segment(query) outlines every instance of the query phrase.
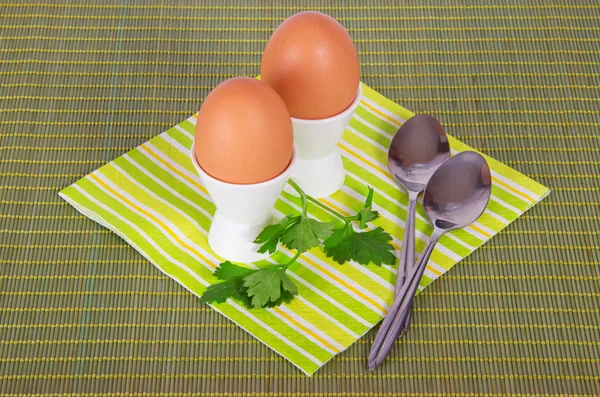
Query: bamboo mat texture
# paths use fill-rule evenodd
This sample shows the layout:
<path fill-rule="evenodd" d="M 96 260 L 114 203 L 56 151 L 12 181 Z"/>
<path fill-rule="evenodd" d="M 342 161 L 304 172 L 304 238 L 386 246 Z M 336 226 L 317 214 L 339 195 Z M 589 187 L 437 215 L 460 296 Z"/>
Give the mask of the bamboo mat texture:
<path fill-rule="evenodd" d="M 434 397 L 600 395 L 600 154 L 600 4 L 595 1 L 433 1 L 269 1 L 111 0 L 32 3 L 0 0 L 0 395 L 54 396 L 142 396 L 287 397 L 391 396 Z M 261 52 L 272 30 L 291 13 L 308 9 L 321 10 L 338 19 L 349 30 L 359 50 L 364 82 L 409 110 L 436 115 L 453 136 L 550 187 L 551 195 L 434 283 L 416 299 L 414 325 L 381 369 L 368 373 L 365 358 L 377 331 L 372 331 L 309 378 L 293 366 L 165 276 L 117 236 L 79 214 L 58 196 L 58 191 L 194 113 L 212 87 L 228 77 L 258 74 Z"/>

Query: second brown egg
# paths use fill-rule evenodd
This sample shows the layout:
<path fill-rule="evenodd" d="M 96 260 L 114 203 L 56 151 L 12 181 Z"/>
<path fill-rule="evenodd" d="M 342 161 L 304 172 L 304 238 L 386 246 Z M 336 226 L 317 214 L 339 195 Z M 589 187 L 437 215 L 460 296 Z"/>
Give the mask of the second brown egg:
<path fill-rule="evenodd" d="M 360 79 L 360 70 L 358 54 L 351 37 L 342 25 L 330 16 L 319 12 L 308 11 L 296 14 L 288 18 L 274 31 L 265 48 L 261 64 L 261 79 L 275 89 L 285 103 L 292 117 L 302 119 L 322 119 L 337 115 L 349 107 L 356 96 Z"/>

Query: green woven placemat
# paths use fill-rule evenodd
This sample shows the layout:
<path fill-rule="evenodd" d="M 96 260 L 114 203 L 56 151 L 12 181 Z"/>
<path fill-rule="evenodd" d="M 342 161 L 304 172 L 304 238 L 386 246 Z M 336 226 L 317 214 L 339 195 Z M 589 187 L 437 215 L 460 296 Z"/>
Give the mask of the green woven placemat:
<path fill-rule="evenodd" d="M 211 275 L 223 260 L 210 248 L 208 235 L 216 208 L 190 160 L 197 120 L 194 115 L 62 190 L 59 194 L 81 213 L 118 234 L 160 270 L 195 295 L 201 296 L 209 285 L 220 281 Z M 319 247 L 300 255 L 287 272 L 298 288 L 298 297 L 291 302 L 271 309 L 248 310 L 234 300 L 211 306 L 291 362 L 310 376 L 333 357 L 342 352 L 367 332 L 388 313 L 394 290 L 395 266 L 365 266 L 353 261 L 340 266 Z M 401 241 L 404 235 L 408 198 L 387 169 L 387 150 L 394 132 L 414 114 L 362 84 L 358 105 L 338 145 L 345 173 L 344 184 L 340 189 L 319 201 L 346 216 L 359 212 L 364 203 L 369 185 L 373 190 L 372 206 L 381 215 L 372 223 L 390 233 L 396 256 L 400 254 Z M 483 214 L 471 225 L 444 235 L 432 252 L 420 283 L 421 290 L 479 247 L 549 194 L 549 189 L 486 155 L 490 169 L 492 186 L 490 200 Z M 274 206 L 280 217 L 301 213 L 302 201 L 290 186 L 286 186 Z M 424 250 L 432 230 L 420 205 L 416 214 L 415 250 L 418 254 Z M 291 261 L 294 253 L 283 249 L 266 260 L 242 265 L 260 267 Z M 340 222 L 320 207 L 308 205 L 308 214 L 321 222 Z M 449 136 L 451 154 L 473 149 Z"/>
<path fill-rule="evenodd" d="M 152 394 L 218 396 L 343 396 L 509 396 L 567 394 L 598 396 L 600 310 L 597 305 L 600 288 L 599 222 L 599 99 L 600 6 L 591 1 L 454 1 L 450 3 L 386 1 L 372 2 L 308 2 L 301 5 L 256 2 L 183 2 L 106 1 L 82 4 L 72 1 L 29 4 L 5 1 L 0 8 L 0 357 L 0 395 L 23 393 L 81 395 L 97 392 L 107 396 Z M 214 85 L 232 75 L 256 75 L 263 46 L 274 27 L 289 14 L 306 8 L 320 9 L 339 19 L 349 30 L 359 48 L 364 82 L 412 111 L 432 113 L 443 122 L 450 134 L 550 187 L 553 194 L 426 290 L 416 301 L 414 327 L 380 371 L 368 374 L 363 363 L 375 333 L 370 333 L 309 379 L 154 269 L 119 238 L 74 213 L 56 194 L 59 190 L 187 117 Z"/>

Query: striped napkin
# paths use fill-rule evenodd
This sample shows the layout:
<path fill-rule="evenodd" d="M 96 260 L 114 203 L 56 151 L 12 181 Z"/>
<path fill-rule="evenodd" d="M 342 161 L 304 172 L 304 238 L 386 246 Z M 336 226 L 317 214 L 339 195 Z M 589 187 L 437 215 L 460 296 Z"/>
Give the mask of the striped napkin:
<path fill-rule="evenodd" d="M 207 234 L 215 208 L 192 166 L 189 155 L 197 116 L 193 116 L 60 191 L 60 196 L 85 215 L 118 234 L 160 270 L 192 293 L 200 296 L 208 285 L 216 281 L 211 274 L 222 260 L 208 247 Z M 319 247 L 301 256 L 288 272 L 298 286 L 299 295 L 293 302 L 271 309 L 247 309 L 233 300 L 211 306 L 308 374 L 312 374 L 334 356 L 343 351 L 374 326 L 385 316 L 393 297 L 395 269 L 387 266 L 364 266 L 354 263 L 340 265 L 327 258 Z M 345 214 L 354 213 L 361 208 L 369 185 L 375 188 L 374 208 L 382 215 L 375 223 L 391 234 L 398 250 L 403 237 L 408 197 L 396 184 L 387 169 L 387 149 L 394 132 L 413 114 L 364 85 L 361 102 L 340 143 L 346 173 L 345 186 L 322 202 Z M 491 201 L 483 216 L 470 227 L 447 234 L 440 241 L 432 255 L 420 285 L 422 289 L 499 232 L 549 193 L 548 189 L 505 165 L 486 156 L 492 171 L 493 185 Z M 300 199 L 287 187 L 276 204 L 276 210 L 282 215 L 300 212 Z M 418 205 L 416 243 L 417 253 L 423 249 L 431 230 L 422 207 Z M 310 206 L 310 215 L 325 221 L 333 221 L 328 213 L 315 206 Z M 292 257 L 290 251 L 277 252 L 270 260 L 255 263 L 259 266 Z M 450 137 L 452 153 L 473 149 Z"/>

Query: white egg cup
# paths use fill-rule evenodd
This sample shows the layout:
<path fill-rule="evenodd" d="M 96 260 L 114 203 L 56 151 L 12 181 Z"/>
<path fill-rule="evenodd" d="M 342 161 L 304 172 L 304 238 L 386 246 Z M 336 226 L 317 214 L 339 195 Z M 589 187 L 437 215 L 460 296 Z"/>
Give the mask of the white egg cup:
<path fill-rule="evenodd" d="M 294 140 L 298 148 L 298 161 L 292 172 L 292 177 L 308 195 L 318 198 L 328 196 L 340 189 L 344 182 L 345 172 L 338 144 L 360 101 L 362 91 L 360 82 L 355 99 L 347 109 L 336 115 L 328 118 L 315 120 L 292 118 L 294 133 Z"/>
<path fill-rule="evenodd" d="M 258 253 L 259 246 L 253 242 L 264 227 L 277 221 L 273 208 L 275 203 L 288 180 L 292 169 L 297 161 L 297 149 L 294 144 L 293 154 L 289 165 L 281 174 L 274 178 L 264 182 L 252 184 L 236 184 L 224 182 L 209 175 L 199 166 L 193 145 L 191 152 L 191 160 L 216 207 L 216 211 L 213 217 L 208 236 L 208 244 L 216 254 L 228 260 L 235 262 L 252 262 L 264 259 L 269 255 Z"/>

